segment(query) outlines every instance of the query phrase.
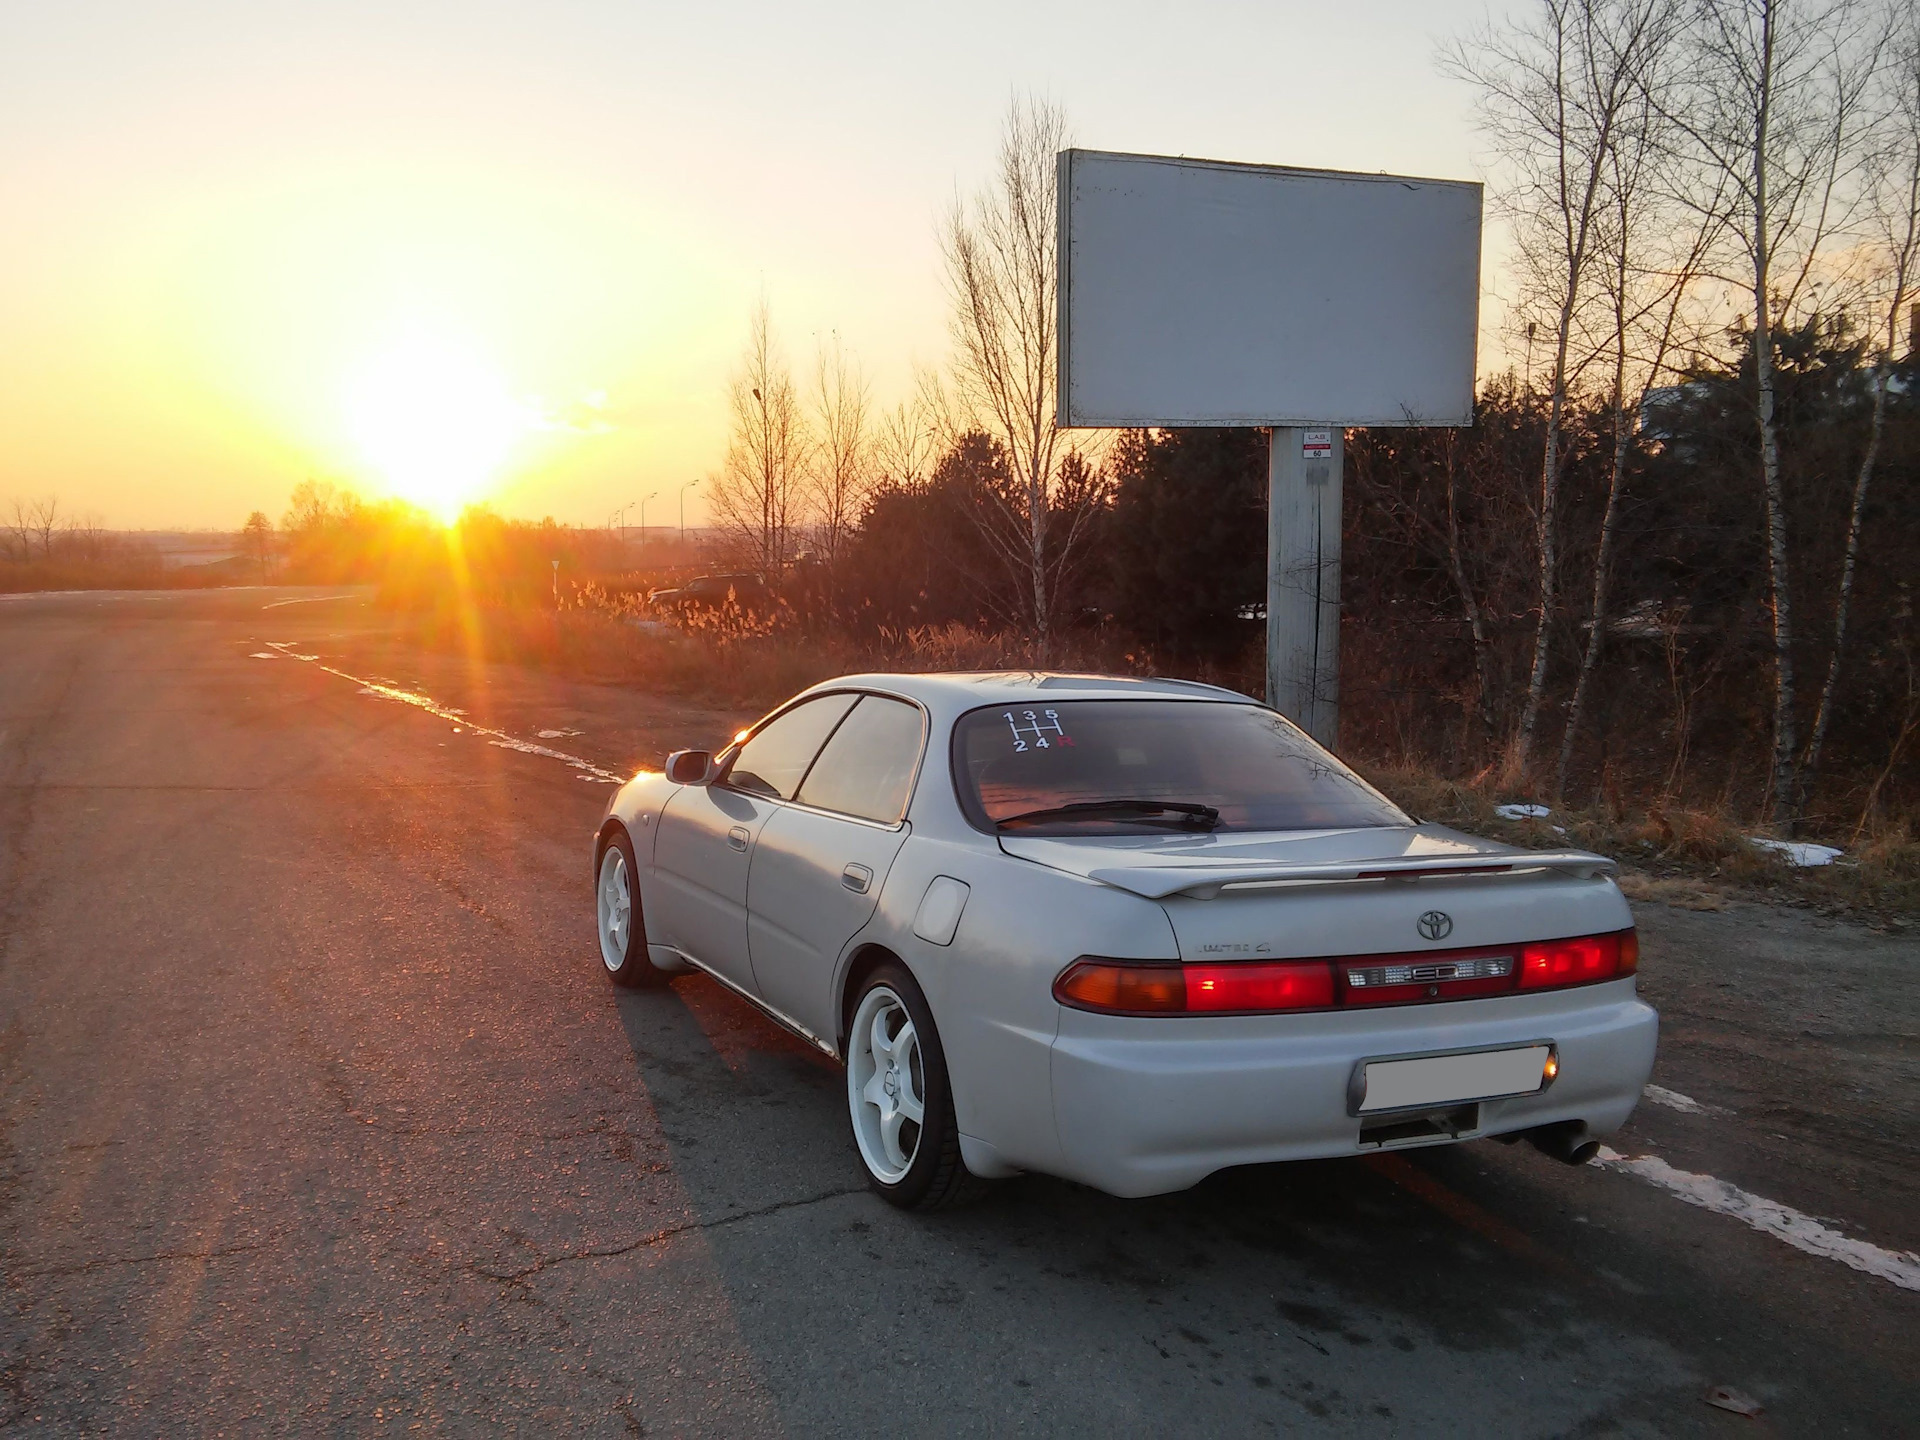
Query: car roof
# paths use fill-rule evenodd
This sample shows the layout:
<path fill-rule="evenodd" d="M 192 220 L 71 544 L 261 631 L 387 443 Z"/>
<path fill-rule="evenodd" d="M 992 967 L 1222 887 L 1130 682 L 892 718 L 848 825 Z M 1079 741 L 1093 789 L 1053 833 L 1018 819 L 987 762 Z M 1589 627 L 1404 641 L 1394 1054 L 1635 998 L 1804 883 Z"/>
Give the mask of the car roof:
<path fill-rule="evenodd" d="M 1176 679 L 1032 670 L 1002 670 L 998 671 L 916 673 L 871 673 L 845 676 L 810 687 L 810 691 L 857 688 L 893 693 L 921 703 L 938 718 L 952 718 L 974 708 L 998 705 L 1031 705 L 1073 700 L 1153 699 L 1253 703 L 1249 696 L 1218 686 Z"/>

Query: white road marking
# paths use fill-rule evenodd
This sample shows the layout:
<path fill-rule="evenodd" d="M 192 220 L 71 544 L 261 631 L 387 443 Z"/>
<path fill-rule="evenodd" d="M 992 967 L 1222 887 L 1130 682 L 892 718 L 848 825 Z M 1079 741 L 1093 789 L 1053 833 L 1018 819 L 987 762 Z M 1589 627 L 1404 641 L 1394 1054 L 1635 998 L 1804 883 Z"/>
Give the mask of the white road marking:
<path fill-rule="evenodd" d="M 1806 1253 L 1836 1261 L 1909 1290 L 1920 1290 L 1920 1257 L 1911 1252 L 1892 1251 L 1847 1236 L 1812 1217 L 1708 1175 L 1678 1170 L 1656 1156 L 1626 1157 L 1602 1145 L 1594 1163 L 1601 1167 L 1635 1175 L 1693 1205 L 1737 1219 Z"/>
<path fill-rule="evenodd" d="M 1687 1114 L 1702 1115 L 1712 1113 L 1719 1108 L 1705 1105 L 1684 1094 L 1655 1085 L 1649 1084 L 1642 1089 L 1643 1098 L 1656 1104 Z"/>
<path fill-rule="evenodd" d="M 316 664 L 318 668 L 359 685 L 362 693 L 411 705 L 444 720 L 459 721 L 476 734 L 489 737 L 490 744 L 518 752 L 556 760 L 585 773 L 577 778 L 624 785 L 626 777 L 609 772 L 578 756 L 518 739 L 503 731 L 473 724 L 463 711 L 441 705 L 425 695 L 354 675 L 318 662 L 317 657 L 293 652 L 289 643 L 267 642 L 270 647 L 286 656 Z"/>
<path fill-rule="evenodd" d="M 307 603 L 317 603 L 327 601 L 357 598 L 352 593 L 346 594 L 312 597 L 298 597 L 271 602 L 263 606 L 262 610 L 268 610 L 285 606 Z"/>

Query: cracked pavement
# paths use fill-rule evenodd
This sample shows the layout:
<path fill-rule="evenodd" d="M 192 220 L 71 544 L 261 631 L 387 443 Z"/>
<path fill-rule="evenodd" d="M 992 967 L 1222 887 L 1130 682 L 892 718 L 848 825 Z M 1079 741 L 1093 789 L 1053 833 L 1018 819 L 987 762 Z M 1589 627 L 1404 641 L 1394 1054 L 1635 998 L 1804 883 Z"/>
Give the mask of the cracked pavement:
<path fill-rule="evenodd" d="M 730 731 L 744 716 L 393 648 L 359 599 L 263 611 L 290 590 L 153 596 L 47 596 L 0 606 L 0 1432 L 149 1434 L 572 1431 L 590 1434 L 1035 1433 L 1647 1434 L 1890 1433 L 1911 1422 L 1918 1297 L 1613 1175 L 1490 1144 L 1228 1173 L 1184 1195 L 1124 1203 L 1043 1178 L 1013 1182 L 976 1210 L 929 1219 L 898 1215 L 865 1192 L 845 1128 L 841 1072 L 699 976 L 641 995 L 608 986 L 592 946 L 588 843 L 607 791 L 553 760 L 499 748 L 464 727 L 262 647 L 292 641 L 341 670 L 420 690 L 514 736 L 579 729 L 567 748 L 617 771 Z M 1719 1112 L 1642 1111 L 1616 1146 L 1665 1154 L 1902 1249 L 1915 1246 L 1914 944 L 1778 912 L 1703 915 L 1647 909 L 1645 979 L 1669 1026 L 1657 1079 Z M 1706 1385 L 1732 1384 L 1767 1406 L 1759 1423 L 1702 1404 Z M 1778 996 L 1744 983 L 1771 956 L 1793 957 Z M 1808 998 L 1840 966 L 1844 994 Z"/>

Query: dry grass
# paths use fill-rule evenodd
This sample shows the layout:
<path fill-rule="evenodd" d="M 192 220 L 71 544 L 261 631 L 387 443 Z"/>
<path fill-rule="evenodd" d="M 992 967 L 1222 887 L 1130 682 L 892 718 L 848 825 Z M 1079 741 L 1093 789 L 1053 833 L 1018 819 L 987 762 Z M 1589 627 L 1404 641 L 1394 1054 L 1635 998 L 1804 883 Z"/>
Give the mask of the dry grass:
<path fill-rule="evenodd" d="M 745 709 L 768 708 L 808 685 L 839 675 L 875 671 L 945 671 L 1046 668 L 1106 673 L 1152 673 L 1151 660 L 1100 632 L 1057 640 L 1044 655 L 1026 638 L 954 625 L 878 634 L 868 639 L 808 633 L 781 617 L 765 620 L 732 613 L 696 617 L 682 626 L 646 614 L 643 603 L 588 586 L 559 609 L 499 606 L 471 613 L 451 608 L 395 614 L 406 637 L 431 648 L 476 651 L 485 658 L 533 666 L 591 682 L 628 685 Z M 1560 810 L 1545 820 L 1503 818 L 1495 806 L 1524 798 L 1493 778 L 1451 779 L 1416 765 L 1365 766 L 1370 778 L 1413 815 L 1534 849 L 1570 845 L 1617 859 L 1630 895 L 1700 909 L 1717 908 L 1731 895 L 1886 917 L 1920 914 L 1920 845 L 1904 822 L 1865 835 L 1825 837 L 1848 852 L 1843 861 L 1821 868 L 1798 868 L 1748 842 L 1751 831 L 1724 814 L 1679 808 Z M 1188 677 L 1233 685 L 1230 675 L 1196 674 Z"/>
<path fill-rule="evenodd" d="M 1619 887 L 1629 899 L 1638 902 L 1655 902 L 1698 911 L 1718 911 L 1724 909 L 1728 896 L 1726 892 L 1710 883 L 1675 877 L 1651 876 L 1635 871 L 1624 871 L 1618 877 Z"/>
<path fill-rule="evenodd" d="M 475 651 L 484 658 L 542 668 L 586 681 L 640 686 L 653 691 L 746 708 L 769 707 L 806 686 L 838 675 L 878 671 L 955 671 L 1041 668 L 1136 674 L 1144 668 L 1137 657 L 1101 635 L 1057 641 L 1045 652 L 1024 637 L 977 630 L 959 624 L 880 633 L 866 639 L 808 632 L 783 618 L 759 619 L 734 612 L 696 615 L 681 623 L 652 616 L 633 597 L 605 596 L 589 585 L 560 610 L 496 605 L 470 612 L 453 607 L 395 612 L 395 621 L 408 638 L 431 649 Z"/>
<path fill-rule="evenodd" d="M 1724 814 L 1657 806 L 1619 811 L 1562 808 L 1546 819 L 1508 819 L 1497 814 L 1496 806 L 1528 797 L 1507 792 L 1492 781 L 1447 779 L 1423 768 L 1402 765 L 1367 768 L 1374 783 L 1419 817 L 1530 848 L 1572 846 L 1612 857 L 1623 865 L 1623 887 L 1632 897 L 1713 910 L 1735 896 L 1885 917 L 1920 914 L 1920 847 L 1903 821 L 1873 835 L 1817 837 L 1847 852 L 1833 865 L 1802 868 L 1750 843 L 1748 836 L 1762 833 Z"/>

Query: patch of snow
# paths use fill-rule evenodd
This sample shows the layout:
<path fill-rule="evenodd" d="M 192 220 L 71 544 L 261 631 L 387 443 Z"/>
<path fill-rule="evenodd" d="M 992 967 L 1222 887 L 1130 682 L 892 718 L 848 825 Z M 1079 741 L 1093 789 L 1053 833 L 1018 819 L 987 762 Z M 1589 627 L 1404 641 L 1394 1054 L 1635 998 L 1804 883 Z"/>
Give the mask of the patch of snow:
<path fill-rule="evenodd" d="M 1836 1261 L 1909 1290 L 1920 1291 L 1920 1257 L 1911 1252 L 1892 1251 L 1843 1234 L 1819 1220 L 1711 1176 L 1678 1170 L 1656 1156 L 1626 1157 L 1602 1145 L 1594 1164 L 1606 1169 L 1634 1175 L 1690 1204 L 1735 1218 L 1806 1253 Z"/>
<path fill-rule="evenodd" d="M 1502 818 L 1510 820 L 1533 819 L 1545 819 L 1552 813 L 1549 807 L 1535 804 L 1514 803 L 1495 806 L 1495 813 Z"/>
<path fill-rule="evenodd" d="M 270 660 L 280 658 L 277 654 L 270 652 L 251 652 L 248 658 L 256 658 Z"/>
<path fill-rule="evenodd" d="M 1790 842 L 1762 836 L 1749 836 L 1747 841 L 1756 847 L 1780 855 L 1796 868 L 1810 868 L 1824 866 L 1832 863 L 1845 853 L 1839 848 L 1807 842 Z"/>
<path fill-rule="evenodd" d="M 575 737 L 584 733 L 580 730 L 574 729 L 544 729 L 536 732 L 539 739 L 554 739 Z"/>
<path fill-rule="evenodd" d="M 1713 1108 L 1705 1105 L 1684 1094 L 1655 1085 L 1649 1084 L 1642 1089 L 1643 1098 L 1654 1103 L 1686 1114 L 1707 1115 Z"/>

